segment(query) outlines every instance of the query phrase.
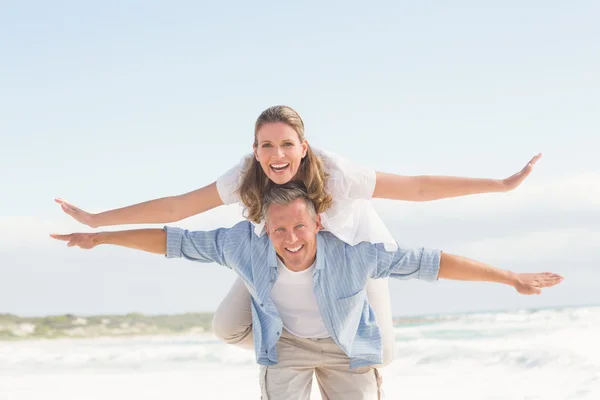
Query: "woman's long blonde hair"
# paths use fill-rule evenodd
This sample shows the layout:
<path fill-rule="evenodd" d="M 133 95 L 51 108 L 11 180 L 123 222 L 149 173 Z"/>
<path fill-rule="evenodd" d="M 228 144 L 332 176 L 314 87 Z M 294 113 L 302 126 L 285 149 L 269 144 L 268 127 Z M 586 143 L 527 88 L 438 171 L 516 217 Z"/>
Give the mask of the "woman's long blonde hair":
<path fill-rule="evenodd" d="M 246 218 L 258 224 L 261 220 L 264 194 L 271 185 L 276 185 L 267 177 L 260 164 L 255 157 L 250 157 L 247 162 L 238 191 L 239 198 L 245 207 Z M 325 186 L 329 175 L 324 169 L 322 161 L 308 145 L 306 154 L 298 169 L 297 176 L 304 184 L 307 190 L 309 198 L 313 201 L 317 213 L 322 213 L 330 207 L 332 200 L 331 195 L 326 191 Z M 296 111 L 287 106 L 280 105 L 271 107 L 262 112 L 256 122 L 254 136 L 254 147 L 258 147 L 257 134 L 261 127 L 266 124 L 279 122 L 287 124 L 295 130 L 301 143 L 305 140 L 304 131 L 304 123 Z"/>

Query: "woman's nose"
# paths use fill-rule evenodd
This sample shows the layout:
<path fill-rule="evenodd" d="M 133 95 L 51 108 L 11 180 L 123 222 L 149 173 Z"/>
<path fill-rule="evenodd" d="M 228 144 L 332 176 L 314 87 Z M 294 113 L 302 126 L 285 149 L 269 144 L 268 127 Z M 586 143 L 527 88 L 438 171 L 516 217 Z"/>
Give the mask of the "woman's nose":
<path fill-rule="evenodd" d="M 277 146 L 277 150 L 276 152 L 278 157 L 283 158 L 285 154 L 283 147 L 279 146 L 278 148 Z"/>

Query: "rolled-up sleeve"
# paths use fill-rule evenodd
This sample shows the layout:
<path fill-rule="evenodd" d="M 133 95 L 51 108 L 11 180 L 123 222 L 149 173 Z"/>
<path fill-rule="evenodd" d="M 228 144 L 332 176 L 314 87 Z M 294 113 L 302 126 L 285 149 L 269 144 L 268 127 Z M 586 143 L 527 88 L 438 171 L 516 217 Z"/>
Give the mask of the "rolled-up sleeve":
<path fill-rule="evenodd" d="M 224 249 L 229 229 L 222 228 L 211 231 L 190 231 L 175 227 L 169 227 L 165 226 L 164 229 L 167 235 L 166 254 L 166 258 L 183 258 L 194 261 L 203 262 L 214 262 L 222 265 L 226 265 L 225 255 Z"/>
<path fill-rule="evenodd" d="M 440 268 L 441 250 L 423 248 L 421 251 L 421 259 L 419 269 L 418 279 L 429 281 L 434 281 L 438 279 L 439 272 Z"/>
<path fill-rule="evenodd" d="M 408 248 L 400 246 L 398 250 L 394 251 L 386 251 L 382 245 L 377 245 L 377 268 L 373 276 L 375 278 L 382 278 L 389 277 L 399 279 L 418 279 L 428 281 L 437 281 L 440 267 L 441 251 L 436 249 L 418 248 Z"/>

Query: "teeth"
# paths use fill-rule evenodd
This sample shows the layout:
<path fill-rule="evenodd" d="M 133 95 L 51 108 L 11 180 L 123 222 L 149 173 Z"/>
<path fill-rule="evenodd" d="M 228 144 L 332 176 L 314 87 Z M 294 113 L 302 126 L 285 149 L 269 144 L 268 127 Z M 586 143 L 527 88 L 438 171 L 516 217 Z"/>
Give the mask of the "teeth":
<path fill-rule="evenodd" d="M 297 252 L 304 246 L 303 245 L 293 248 L 287 248 L 285 249 L 293 253 Z"/>
<path fill-rule="evenodd" d="M 289 164 L 290 163 L 286 163 L 282 164 L 271 164 L 271 167 L 275 169 L 281 169 L 286 168 Z"/>

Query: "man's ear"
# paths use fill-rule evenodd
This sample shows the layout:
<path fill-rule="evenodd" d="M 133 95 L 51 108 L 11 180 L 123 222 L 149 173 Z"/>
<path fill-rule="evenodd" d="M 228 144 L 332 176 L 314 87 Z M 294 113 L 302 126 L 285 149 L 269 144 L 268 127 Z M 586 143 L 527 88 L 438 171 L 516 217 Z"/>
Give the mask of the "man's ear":
<path fill-rule="evenodd" d="M 321 218 L 319 214 L 317 214 L 315 219 L 316 223 L 317 232 L 323 229 L 323 227 L 321 223 Z"/>

